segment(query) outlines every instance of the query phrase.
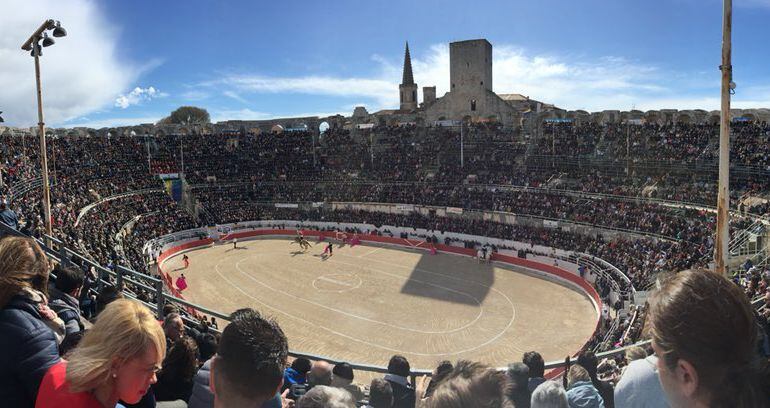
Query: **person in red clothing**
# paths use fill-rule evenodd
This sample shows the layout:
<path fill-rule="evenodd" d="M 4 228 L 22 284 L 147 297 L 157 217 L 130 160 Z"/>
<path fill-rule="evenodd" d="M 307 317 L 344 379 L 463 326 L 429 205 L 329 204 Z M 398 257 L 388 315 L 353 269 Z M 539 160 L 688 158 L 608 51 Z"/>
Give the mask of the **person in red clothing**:
<path fill-rule="evenodd" d="M 85 335 L 77 347 L 60 362 L 54 365 L 46 372 L 37 395 L 35 408 L 113 408 L 120 401 L 130 404 L 139 402 L 157 380 L 156 375 L 165 356 L 166 346 L 164 333 L 151 311 L 139 303 L 126 299 L 121 299 L 110 303 L 100 315 L 93 327 Z"/>

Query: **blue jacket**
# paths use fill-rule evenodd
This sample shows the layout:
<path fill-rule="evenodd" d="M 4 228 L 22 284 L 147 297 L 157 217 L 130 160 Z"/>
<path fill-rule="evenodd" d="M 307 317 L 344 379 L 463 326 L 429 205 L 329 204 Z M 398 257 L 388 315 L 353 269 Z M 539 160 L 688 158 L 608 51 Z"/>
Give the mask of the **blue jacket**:
<path fill-rule="evenodd" d="M 0 311 L 0 368 L 0 401 L 3 406 L 23 408 L 28 407 L 34 407 L 38 390 L 43 377 L 49 368 L 59 361 L 58 345 L 55 334 L 43 321 L 34 303 L 26 297 L 16 296 Z"/>
<path fill-rule="evenodd" d="M 567 392 L 568 403 L 570 408 L 604 408 L 604 403 L 602 398 L 597 390 L 590 381 L 579 381 L 574 383 Z"/>

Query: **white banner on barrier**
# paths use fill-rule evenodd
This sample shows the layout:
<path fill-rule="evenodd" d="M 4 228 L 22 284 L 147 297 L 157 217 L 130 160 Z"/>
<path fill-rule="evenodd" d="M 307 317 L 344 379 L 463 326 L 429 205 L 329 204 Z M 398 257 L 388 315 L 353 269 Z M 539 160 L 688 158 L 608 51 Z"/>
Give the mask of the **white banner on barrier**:
<path fill-rule="evenodd" d="M 408 204 L 400 204 L 396 205 L 396 207 L 398 210 L 407 211 L 414 211 L 414 205 Z"/>
<path fill-rule="evenodd" d="M 446 211 L 447 213 L 458 214 L 463 214 L 463 210 L 462 208 L 452 207 L 446 207 Z"/>
<path fill-rule="evenodd" d="M 276 203 L 274 204 L 276 208 L 299 208 L 299 204 L 295 203 Z"/>
<path fill-rule="evenodd" d="M 558 228 L 559 225 L 557 221 L 549 220 L 543 220 L 543 226 L 547 228 Z"/>

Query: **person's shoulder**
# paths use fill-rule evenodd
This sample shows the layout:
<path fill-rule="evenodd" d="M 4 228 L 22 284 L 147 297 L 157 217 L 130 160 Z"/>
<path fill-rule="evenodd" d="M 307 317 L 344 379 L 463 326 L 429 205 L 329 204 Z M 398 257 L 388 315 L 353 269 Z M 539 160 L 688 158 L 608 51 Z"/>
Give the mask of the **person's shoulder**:
<path fill-rule="evenodd" d="M 40 408 L 100 408 L 101 404 L 89 393 L 85 392 L 72 393 L 69 389 L 69 385 L 66 380 L 66 375 L 67 363 L 64 359 L 49 368 L 42 381 L 39 390 L 35 407 Z"/>

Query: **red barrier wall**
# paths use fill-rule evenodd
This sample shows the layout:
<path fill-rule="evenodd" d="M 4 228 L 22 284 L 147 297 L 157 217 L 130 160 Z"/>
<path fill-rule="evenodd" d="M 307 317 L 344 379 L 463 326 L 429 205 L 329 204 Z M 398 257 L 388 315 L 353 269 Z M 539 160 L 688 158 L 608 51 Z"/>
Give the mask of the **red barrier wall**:
<path fill-rule="evenodd" d="M 602 307 L 602 302 L 598 293 L 588 282 L 576 275 L 558 267 L 526 259 L 493 253 L 491 260 L 527 268 L 558 277 L 574 284 L 581 288 L 595 302 L 598 314 Z M 382 236 L 370 234 L 356 234 L 357 238 L 363 242 L 374 242 L 392 244 L 410 248 L 416 248 L 428 250 L 433 246 L 437 251 L 442 252 L 475 257 L 478 253 L 472 249 L 440 244 L 430 244 L 424 241 Z M 271 235 L 295 236 L 298 230 L 276 229 L 262 229 L 228 234 L 220 236 L 222 241 Z M 207 246 L 213 243 L 213 239 L 208 238 L 203 240 L 188 242 L 179 246 L 168 249 L 158 259 L 159 265 L 164 260 L 180 252 L 203 246 Z M 324 240 L 328 238 L 336 239 L 338 232 L 330 231 L 300 230 L 306 238 L 314 237 L 320 240 Z M 551 379 L 560 375 L 565 369 L 557 368 L 546 373 L 546 378 Z M 183 298 L 173 286 L 169 275 L 161 272 L 172 292 Z M 600 322 L 598 318 L 594 334 L 598 330 Z M 583 348 L 573 355 L 578 355 Z M 347 236 L 352 237 L 352 233 Z"/>

